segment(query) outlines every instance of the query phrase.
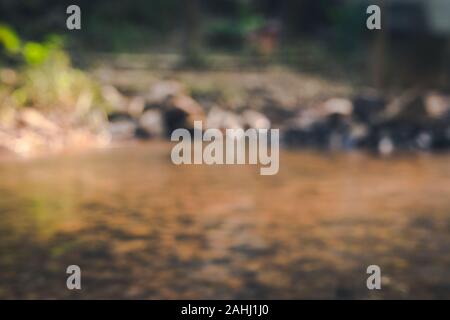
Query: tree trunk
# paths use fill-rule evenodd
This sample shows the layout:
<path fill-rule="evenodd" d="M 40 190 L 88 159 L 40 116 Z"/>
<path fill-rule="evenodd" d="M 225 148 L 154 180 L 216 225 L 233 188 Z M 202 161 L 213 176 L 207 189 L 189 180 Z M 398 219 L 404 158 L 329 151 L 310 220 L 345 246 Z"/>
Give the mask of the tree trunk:
<path fill-rule="evenodd" d="M 200 43 L 201 42 L 200 35 L 200 27 L 201 5 L 200 0 L 184 0 L 184 28 L 183 51 L 185 62 L 186 63 L 190 64 L 195 63 L 199 59 Z"/>

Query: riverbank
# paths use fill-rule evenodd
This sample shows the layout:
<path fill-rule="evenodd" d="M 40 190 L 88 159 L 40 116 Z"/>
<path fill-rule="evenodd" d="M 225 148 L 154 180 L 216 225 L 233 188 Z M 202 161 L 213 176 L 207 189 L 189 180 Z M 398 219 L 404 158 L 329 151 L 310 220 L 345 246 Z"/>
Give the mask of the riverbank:
<path fill-rule="evenodd" d="M 148 139 L 169 136 L 173 129 L 180 127 L 192 129 L 194 120 L 203 120 L 208 128 L 280 128 L 281 145 L 287 148 L 349 151 L 362 150 L 388 155 L 397 151 L 420 152 L 435 152 L 450 149 L 450 95 L 445 92 L 420 88 L 383 92 L 342 81 L 319 78 L 311 75 L 280 68 L 270 68 L 260 71 L 223 72 L 215 71 L 172 71 L 149 73 L 134 69 L 107 69 L 101 67 L 92 71 L 102 83 L 106 83 L 107 98 L 116 110 L 110 114 L 110 124 L 121 137 Z"/>
<path fill-rule="evenodd" d="M 337 82 L 279 68 L 274 68 L 261 71 L 225 72 L 209 72 L 177 71 L 151 72 L 144 70 L 107 68 L 100 66 L 89 71 L 99 84 L 101 99 L 109 108 L 97 108 L 88 95 L 81 95 L 75 100 L 76 107 L 65 111 L 54 109 L 38 111 L 34 107 L 3 111 L 0 123 L 0 149 L 24 156 L 31 156 L 42 153 L 102 147 L 139 140 L 167 139 L 173 130 L 179 128 L 193 129 L 193 121 L 199 120 L 205 122 L 205 128 L 225 129 L 230 128 L 280 128 L 281 146 L 285 148 L 340 151 L 365 150 L 385 155 L 400 151 L 417 152 L 436 152 L 450 149 L 450 96 L 444 92 L 415 88 L 395 93 L 384 94 L 373 89 L 360 87 L 343 82 Z M 90 111 L 80 118 L 82 109 Z"/>

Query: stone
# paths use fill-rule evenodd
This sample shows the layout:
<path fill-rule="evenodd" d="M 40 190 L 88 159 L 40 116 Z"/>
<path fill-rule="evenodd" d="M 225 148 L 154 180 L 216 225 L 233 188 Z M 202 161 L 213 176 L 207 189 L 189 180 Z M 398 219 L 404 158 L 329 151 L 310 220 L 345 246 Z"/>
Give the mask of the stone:
<path fill-rule="evenodd" d="M 241 118 L 236 114 L 232 112 L 224 110 L 218 107 L 213 107 L 209 112 L 207 117 L 206 124 L 207 128 L 226 129 L 236 129 L 243 128 L 243 122 Z"/>
<path fill-rule="evenodd" d="M 338 114 L 348 116 L 352 114 L 353 109 L 353 105 L 351 101 L 347 99 L 341 98 L 331 98 L 323 103 L 323 107 L 325 111 L 326 114 Z"/>
<path fill-rule="evenodd" d="M 178 95 L 167 99 L 164 104 L 164 119 L 165 125 L 169 135 L 174 130 L 178 128 L 182 128 L 191 129 L 193 128 L 194 121 L 204 121 L 205 115 L 203 109 L 194 99 L 189 96 L 185 95 Z"/>
<path fill-rule="evenodd" d="M 433 118 L 439 118 L 445 116 L 450 110 L 450 96 L 445 95 L 437 93 L 438 92 L 431 92 L 426 95 L 424 99 L 425 101 L 425 107 L 428 115 Z"/>
<path fill-rule="evenodd" d="M 32 129 L 53 133 L 57 132 L 59 130 L 58 126 L 49 120 L 36 110 L 31 108 L 26 108 L 19 112 L 18 120 L 18 124 Z"/>
<path fill-rule="evenodd" d="M 419 89 L 414 88 L 409 90 L 408 90 L 398 96 L 387 104 L 383 111 L 377 119 L 378 123 L 393 123 L 397 124 L 399 123 L 411 125 L 421 125 L 427 122 L 428 115 L 425 107 L 424 100 Z"/>
<path fill-rule="evenodd" d="M 154 110 L 148 110 L 143 113 L 140 117 L 138 121 L 139 130 L 144 130 L 148 135 L 148 137 L 160 137 L 164 135 L 165 129 L 163 116 L 160 110 L 152 109 Z M 142 131 L 142 136 L 146 136 L 145 135 Z"/>
<path fill-rule="evenodd" d="M 421 131 L 417 136 L 415 140 L 416 146 L 418 149 L 423 150 L 429 150 L 432 145 L 433 140 L 433 136 L 431 132 L 425 131 Z"/>
<path fill-rule="evenodd" d="M 135 96 L 135 97 L 130 98 L 127 105 L 127 110 L 130 115 L 136 118 L 137 118 L 143 113 L 145 106 L 145 100 L 143 97 L 139 96 Z"/>
<path fill-rule="evenodd" d="M 392 154 L 392 153 L 395 149 L 394 143 L 393 142 L 391 138 L 387 136 L 385 136 L 379 140 L 378 146 L 378 150 L 380 154 L 386 156 Z"/>
<path fill-rule="evenodd" d="M 353 98 L 353 116 L 355 120 L 365 123 L 373 122 L 378 114 L 383 110 L 386 104 L 386 100 L 379 94 L 373 90 L 366 90 L 361 93 L 357 95 Z"/>
<path fill-rule="evenodd" d="M 178 95 L 170 99 L 169 103 L 172 107 L 183 111 L 187 114 L 194 117 L 197 116 L 202 116 L 204 115 L 203 108 L 191 97 L 187 95 Z M 201 119 L 196 119 L 199 120 Z"/>
<path fill-rule="evenodd" d="M 101 92 L 103 97 L 115 111 L 119 111 L 124 112 L 127 110 L 127 100 L 118 90 L 118 89 L 113 86 L 109 85 L 101 87 Z"/>
<path fill-rule="evenodd" d="M 184 89 L 182 85 L 178 82 L 171 80 L 166 81 L 162 81 L 158 82 L 151 87 L 148 93 L 145 97 L 146 103 L 151 104 L 161 104 L 169 98 L 175 96 L 184 94 Z"/>
<path fill-rule="evenodd" d="M 109 115 L 108 116 L 109 123 L 108 128 L 108 132 L 110 133 L 113 140 L 124 140 L 133 138 L 135 134 L 136 128 L 137 130 L 137 125 L 135 120 L 133 120 L 131 116 L 125 113 L 114 113 Z"/>
<path fill-rule="evenodd" d="M 133 118 L 126 112 L 112 112 L 108 114 L 108 121 L 112 122 L 124 120 L 133 120 Z"/>
<path fill-rule="evenodd" d="M 268 129 L 271 127 L 271 123 L 269 119 L 263 114 L 259 112 L 252 110 L 245 110 L 242 115 L 245 126 L 249 128 L 262 129 Z"/>
<path fill-rule="evenodd" d="M 17 73 L 14 69 L 8 68 L 4 68 L 0 69 L 0 82 L 10 86 L 14 86 L 18 83 L 19 77 Z"/>

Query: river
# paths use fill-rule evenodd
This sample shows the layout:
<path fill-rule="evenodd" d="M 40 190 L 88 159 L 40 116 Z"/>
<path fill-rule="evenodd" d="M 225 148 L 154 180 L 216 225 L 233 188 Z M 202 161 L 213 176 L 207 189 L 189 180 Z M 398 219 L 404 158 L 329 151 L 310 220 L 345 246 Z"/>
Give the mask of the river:
<path fill-rule="evenodd" d="M 157 142 L 76 154 L 43 157 L 31 160 L 1 160 L 0 165 L 0 298 L 85 299 L 93 298 L 158 299 L 289 299 L 316 298 L 333 299 L 450 298 L 450 155 L 400 155 L 389 158 L 381 158 L 361 153 L 348 154 L 289 151 L 281 151 L 279 173 L 274 176 L 260 176 L 257 166 L 174 166 L 170 160 L 170 144 Z M 74 263 L 82 269 L 82 290 L 73 292 L 66 289 L 66 268 Z M 370 291 L 366 286 L 366 267 L 374 264 L 381 267 L 383 289 Z"/>

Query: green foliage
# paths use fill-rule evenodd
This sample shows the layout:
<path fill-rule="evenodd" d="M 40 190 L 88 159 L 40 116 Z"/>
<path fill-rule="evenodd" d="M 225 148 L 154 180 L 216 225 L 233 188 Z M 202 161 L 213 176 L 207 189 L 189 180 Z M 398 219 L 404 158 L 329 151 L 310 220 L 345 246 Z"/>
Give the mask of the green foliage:
<path fill-rule="evenodd" d="M 41 64 L 47 59 L 49 55 L 49 51 L 45 46 L 45 45 L 35 42 L 27 42 L 24 46 L 22 52 L 24 58 L 26 62 L 27 63 L 31 65 L 36 65 Z"/>
<path fill-rule="evenodd" d="M 240 48 L 244 42 L 246 35 L 262 26 L 265 21 L 263 17 L 256 15 L 245 15 L 237 21 L 234 19 L 217 19 L 213 20 L 209 23 L 207 36 L 209 44 L 210 44 L 216 47 L 233 48 Z"/>
<path fill-rule="evenodd" d="M 333 45 L 340 53 L 347 55 L 355 50 L 365 42 L 364 31 L 366 29 L 359 26 L 365 26 L 366 20 L 365 22 L 366 16 L 357 13 L 361 12 L 365 12 L 365 7 L 359 3 L 351 3 L 345 6 L 336 6 L 326 10 L 327 17 L 333 26 L 333 29 L 336 35 L 336 39 Z"/>
<path fill-rule="evenodd" d="M 55 35 L 48 36 L 46 40 L 42 42 L 29 41 L 25 42 L 22 40 L 12 28 L 6 25 L 0 25 L 0 43 L 3 47 L 6 53 L 6 54 L 20 59 L 28 65 L 33 66 L 42 64 L 50 57 L 52 52 L 62 50 L 63 43 L 62 38 Z"/>
<path fill-rule="evenodd" d="M 77 97 L 80 95 L 84 88 L 88 89 L 90 85 L 88 79 L 82 72 L 71 67 L 69 57 L 62 51 L 56 50 L 47 52 L 45 48 L 41 47 L 36 47 L 36 52 L 29 57 L 31 65 L 23 70 L 24 78 L 23 85 L 15 93 L 20 99 L 17 103 L 26 103 L 39 108 L 46 108 L 70 106 L 76 104 Z M 43 61 L 44 55 L 46 56 Z"/>
<path fill-rule="evenodd" d="M 10 27 L 4 27 L 0 32 L 7 41 L 3 41 L 7 53 L 17 58 L 23 64 L 13 73 L 17 74 L 18 81 L 13 84 L 0 83 L 0 87 L 7 98 L 4 104 L 0 105 L 0 109 L 7 107 L 12 109 L 28 106 L 40 109 L 58 109 L 74 111 L 75 115 L 83 116 L 91 111 L 95 107 L 103 105 L 99 89 L 95 82 L 90 79 L 87 74 L 80 70 L 73 68 L 69 56 L 63 49 L 63 40 L 57 36 L 49 36 L 42 42 L 22 41 Z"/>
<path fill-rule="evenodd" d="M 0 43 L 4 48 L 8 54 L 18 54 L 21 49 L 21 40 L 13 29 L 5 25 L 0 24 Z"/>

